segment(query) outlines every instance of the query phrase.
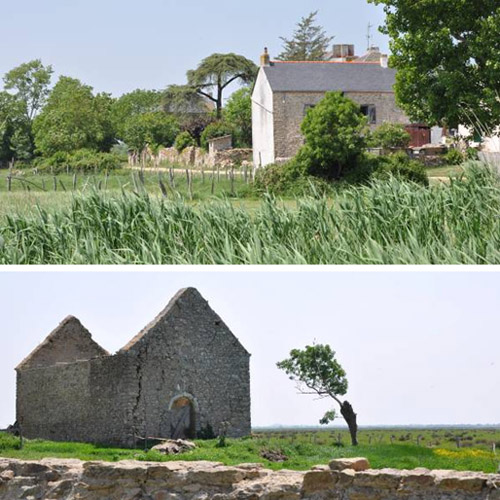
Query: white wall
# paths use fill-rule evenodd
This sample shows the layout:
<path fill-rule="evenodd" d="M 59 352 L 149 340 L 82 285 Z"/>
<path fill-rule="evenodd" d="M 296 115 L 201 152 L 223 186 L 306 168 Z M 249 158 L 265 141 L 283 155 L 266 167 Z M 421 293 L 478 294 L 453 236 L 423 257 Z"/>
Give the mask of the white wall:
<path fill-rule="evenodd" d="M 255 169 L 275 162 L 274 139 L 273 106 L 273 96 L 271 88 L 263 69 L 261 68 L 259 72 L 252 96 L 252 123 L 253 145 L 253 160 Z"/>
<path fill-rule="evenodd" d="M 481 150 L 487 153 L 500 153 L 500 135 L 493 135 L 489 137 L 483 137 L 483 140 Z M 464 126 L 460 125 L 458 130 L 459 134 L 466 137 L 471 134 L 471 130 Z M 498 127 L 495 133 L 500 134 L 500 130 Z"/>

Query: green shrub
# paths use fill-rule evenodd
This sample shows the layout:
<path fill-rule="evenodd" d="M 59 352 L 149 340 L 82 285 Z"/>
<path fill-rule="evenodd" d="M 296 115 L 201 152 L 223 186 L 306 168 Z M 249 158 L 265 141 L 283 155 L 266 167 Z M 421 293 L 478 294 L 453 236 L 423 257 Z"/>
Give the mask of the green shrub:
<path fill-rule="evenodd" d="M 408 180 L 426 186 L 430 184 L 424 167 L 420 162 L 410 159 L 406 153 L 397 153 L 379 157 L 379 163 L 373 174 L 373 178 L 385 180 L 392 176 L 396 177 L 403 180 Z"/>
<path fill-rule="evenodd" d="M 364 184 L 370 181 L 373 175 L 380 166 L 382 160 L 380 156 L 366 153 L 359 157 L 355 166 L 348 170 L 342 179 L 345 184 Z"/>
<path fill-rule="evenodd" d="M 366 118 L 361 115 L 359 105 L 343 96 L 341 92 L 328 92 L 322 100 L 313 108 L 309 110 L 302 124 L 301 129 L 305 139 L 305 143 L 297 154 L 297 161 L 303 164 L 309 174 L 328 179 L 339 179 L 349 169 L 355 166 L 366 145 L 364 134 L 366 130 Z"/>
<path fill-rule="evenodd" d="M 176 140 L 175 138 L 174 146 L 179 153 L 181 153 L 184 149 L 188 147 L 195 146 L 196 144 L 195 140 L 192 136 L 188 131 L 184 131 L 177 135 Z"/>
<path fill-rule="evenodd" d="M 409 146 L 411 138 L 409 133 L 405 129 L 404 125 L 385 122 L 377 128 L 370 135 L 368 140 L 370 147 L 377 147 L 386 149 L 401 148 L 406 148 Z"/>
<path fill-rule="evenodd" d="M 465 159 L 463 153 L 456 149 L 452 148 L 445 154 L 444 159 L 445 157 L 445 162 L 449 165 L 459 165 L 463 163 Z"/>
<path fill-rule="evenodd" d="M 114 153 L 102 153 L 87 149 L 81 149 L 71 153 L 59 152 L 47 158 L 39 158 L 35 165 L 41 170 L 49 170 L 55 173 L 63 172 L 68 168 L 72 171 L 90 172 L 91 171 L 110 171 L 120 167 L 122 161 L 120 156 Z"/>
<path fill-rule="evenodd" d="M 233 128 L 229 125 L 222 121 L 218 121 L 210 124 L 205 128 L 201 135 L 201 147 L 208 151 L 208 141 L 213 138 L 229 135 L 233 136 Z"/>
<path fill-rule="evenodd" d="M 323 179 L 308 175 L 304 170 L 304 166 L 295 158 L 282 165 L 272 164 L 262 168 L 258 169 L 255 176 L 254 187 L 258 193 L 269 193 L 275 195 L 280 195 L 299 196 L 306 195 L 325 194 L 331 190 L 331 185 Z"/>
<path fill-rule="evenodd" d="M 477 161 L 479 160 L 479 153 L 477 149 L 475 148 L 469 147 L 468 149 L 467 147 L 465 154 L 465 158 L 466 160 Z"/>

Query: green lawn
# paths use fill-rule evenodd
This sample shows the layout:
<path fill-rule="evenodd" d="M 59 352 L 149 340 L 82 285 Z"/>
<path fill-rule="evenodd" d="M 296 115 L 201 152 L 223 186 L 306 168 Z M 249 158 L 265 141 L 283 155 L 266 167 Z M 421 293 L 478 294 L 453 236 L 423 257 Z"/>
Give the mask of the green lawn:
<path fill-rule="evenodd" d="M 430 179 L 437 177 L 442 177 L 446 178 L 451 177 L 458 177 L 464 173 L 464 168 L 459 165 L 444 165 L 446 166 L 435 167 L 431 167 L 426 169 L 427 174 Z"/>
<path fill-rule="evenodd" d="M 134 459 L 142 461 L 197 460 L 217 461 L 229 465 L 244 463 L 261 463 L 272 469 L 306 470 L 316 464 L 327 464 L 332 458 L 363 456 L 369 459 L 373 468 L 411 469 L 415 468 L 469 470 L 488 472 L 496 472 L 500 462 L 500 457 L 493 454 L 491 444 L 500 441 L 500 429 L 493 429 L 481 431 L 465 430 L 388 430 L 360 431 L 360 447 L 350 447 L 346 431 L 288 431 L 256 432 L 249 438 L 227 440 L 228 445 L 223 448 L 217 447 L 217 440 L 196 441 L 197 449 L 181 455 L 166 457 L 154 451 L 123 449 L 78 443 L 58 443 L 40 440 L 26 440 L 23 449 L 19 450 L 19 439 L 0 433 L 0 456 L 24 459 L 38 459 L 49 457 L 112 461 Z M 260 457 L 263 451 L 279 451 L 289 457 L 284 463 L 274 463 Z M 462 436 L 461 448 L 457 448 L 456 436 Z M 415 444 L 420 435 L 420 445 Z"/>

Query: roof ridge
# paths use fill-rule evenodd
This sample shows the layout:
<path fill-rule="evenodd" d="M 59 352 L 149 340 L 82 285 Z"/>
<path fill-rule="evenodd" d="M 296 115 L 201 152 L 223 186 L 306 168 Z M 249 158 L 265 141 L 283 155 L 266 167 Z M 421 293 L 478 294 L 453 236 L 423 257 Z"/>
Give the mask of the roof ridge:
<path fill-rule="evenodd" d="M 191 290 L 196 290 L 196 288 L 191 287 L 187 287 L 181 289 L 171 298 L 166 307 L 165 307 L 143 328 L 123 347 L 118 352 L 127 352 L 131 350 L 138 342 L 148 334 L 150 330 L 160 322 L 164 317 L 168 315 L 182 295 Z"/>
<path fill-rule="evenodd" d="M 282 61 L 276 60 L 278 61 L 271 61 L 271 64 L 359 64 L 376 65 L 380 66 L 380 62 L 376 61 L 319 61 Z"/>
<path fill-rule="evenodd" d="M 61 331 L 68 323 L 73 322 L 78 323 L 81 327 L 84 333 L 88 334 L 91 340 L 107 355 L 109 355 L 109 352 L 103 348 L 93 339 L 91 334 L 89 330 L 84 326 L 78 318 L 72 315 L 68 315 L 46 336 L 44 340 L 37 345 L 16 367 L 15 370 L 23 369 L 21 368 L 29 363 L 29 362 L 41 349 L 49 344 Z"/>

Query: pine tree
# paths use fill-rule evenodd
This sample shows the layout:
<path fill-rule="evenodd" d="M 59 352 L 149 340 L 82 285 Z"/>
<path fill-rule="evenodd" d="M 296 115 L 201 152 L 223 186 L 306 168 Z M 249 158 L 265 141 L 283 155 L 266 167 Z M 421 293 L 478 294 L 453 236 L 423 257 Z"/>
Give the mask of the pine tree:
<path fill-rule="evenodd" d="M 334 37 L 328 37 L 322 26 L 316 25 L 315 22 L 318 11 L 315 11 L 300 20 L 291 40 L 284 37 L 279 37 L 283 42 L 283 51 L 276 59 L 283 61 L 318 61 L 325 60 L 327 51 Z"/>

